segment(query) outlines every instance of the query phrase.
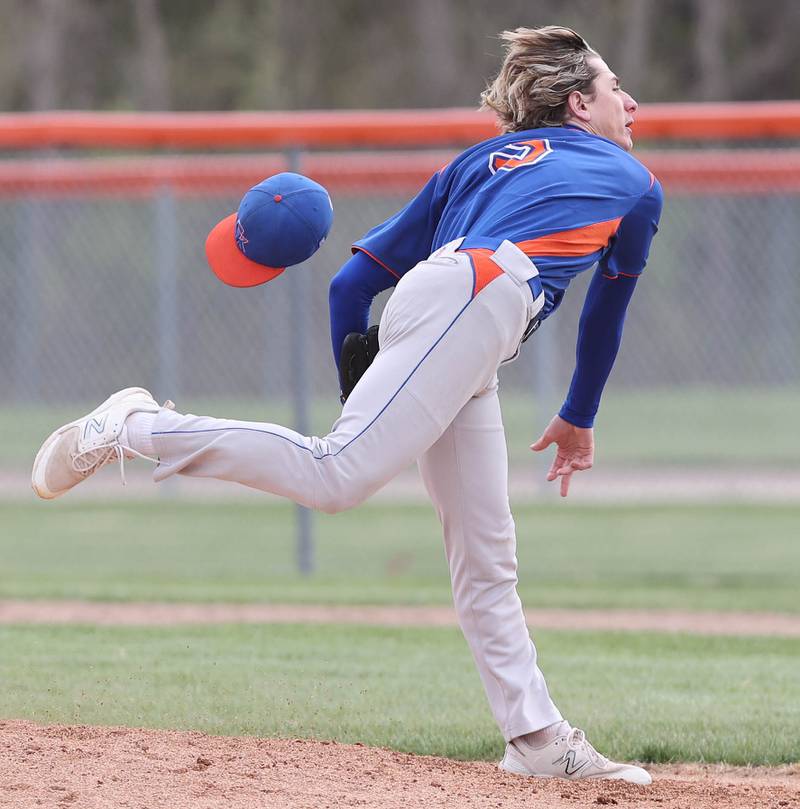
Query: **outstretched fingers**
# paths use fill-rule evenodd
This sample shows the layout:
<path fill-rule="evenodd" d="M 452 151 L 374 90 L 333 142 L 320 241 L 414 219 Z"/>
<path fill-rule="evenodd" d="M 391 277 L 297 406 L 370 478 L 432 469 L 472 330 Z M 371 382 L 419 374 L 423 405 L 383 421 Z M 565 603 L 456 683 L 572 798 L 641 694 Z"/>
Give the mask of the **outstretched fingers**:
<path fill-rule="evenodd" d="M 567 422 L 557 415 L 551 421 L 539 439 L 530 446 L 533 451 L 541 452 L 553 444 L 557 445 L 555 456 L 546 477 L 549 482 L 561 477 L 560 492 L 562 497 L 567 497 L 572 476 L 575 472 L 588 470 L 593 466 L 594 447 L 593 432 L 591 428 L 580 428 Z"/>
<path fill-rule="evenodd" d="M 560 466 L 557 470 L 557 475 L 570 474 L 575 471 L 585 471 L 592 468 L 593 463 L 591 458 L 585 457 L 580 457 L 576 458 L 571 458 Z"/>
<path fill-rule="evenodd" d="M 567 497 L 573 473 L 577 471 L 586 471 L 592 467 L 592 463 L 591 459 L 583 458 L 573 458 L 560 465 L 558 469 L 553 472 L 552 477 L 548 474 L 548 480 L 555 480 L 556 477 L 561 477 L 560 490 L 561 497 Z"/>

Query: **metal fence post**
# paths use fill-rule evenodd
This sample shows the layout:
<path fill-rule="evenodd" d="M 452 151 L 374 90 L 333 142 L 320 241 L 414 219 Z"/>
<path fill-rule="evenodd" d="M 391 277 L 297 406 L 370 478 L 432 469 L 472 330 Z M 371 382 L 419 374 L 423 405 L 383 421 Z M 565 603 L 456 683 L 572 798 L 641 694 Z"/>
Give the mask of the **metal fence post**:
<path fill-rule="evenodd" d="M 292 400 L 294 419 L 294 428 L 303 435 L 308 435 L 311 431 L 310 405 L 311 391 L 308 355 L 310 350 L 308 337 L 309 327 L 308 312 L 311 298 L 309 268 L 306 263 L 289 269 L 290 312 L 291 320 Z M 313 523 L 311 510 L 297 504 L 296 509 L 296 556 L 299 572 L 304 575 L 310 575 L 314 568 L 313 550 Z M 289 171 L 300 173 L 300 151 L 292 150 L 286 155 Z"/>
<path fill-rule="evenodd" d="M 176 397 L 178 384 L 178 346 L 177 243 L 178 239 L 176 206 L 172 190 L 167 186 L 160 186 L 154 200 L 155 262 L 157 292 L 158 354 L 157 383 L 160 396 Z"/>
<path fill-rule="evenodd" d="M 42 246 L 37 239 L 21 238 L 19 242 L 19 261 L 15 274 L 14 299 L 14 317 L 18 326 L 14 331 L 14 355 L 13 372 L 14 396 L 19 403 L 36 401 L 42 394 L 40 382 L 42 359 L 39 349 L 40 279 L 46 270 Z M 39 233 L 42 201 L 32 197 L 23 197 L 17 207 L 17 234 Z"/>

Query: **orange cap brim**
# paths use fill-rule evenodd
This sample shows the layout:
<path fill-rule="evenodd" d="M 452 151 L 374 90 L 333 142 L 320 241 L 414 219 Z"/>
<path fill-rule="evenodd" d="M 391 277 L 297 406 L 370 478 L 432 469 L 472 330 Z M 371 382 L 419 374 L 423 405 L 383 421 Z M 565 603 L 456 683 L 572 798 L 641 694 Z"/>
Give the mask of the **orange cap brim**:
<path fill-rule="evenodd" d="M 283 272 L 285 268 L 270 268 L 249 259 L 238 249 L 235 236 L 237 213 L 233 213 L 221 221 L 212 229 L 207 238 L 205 248 L 208 262 L 215 275 L 226 284 L 236 287 L 250 287 L 268 282 Z"/>

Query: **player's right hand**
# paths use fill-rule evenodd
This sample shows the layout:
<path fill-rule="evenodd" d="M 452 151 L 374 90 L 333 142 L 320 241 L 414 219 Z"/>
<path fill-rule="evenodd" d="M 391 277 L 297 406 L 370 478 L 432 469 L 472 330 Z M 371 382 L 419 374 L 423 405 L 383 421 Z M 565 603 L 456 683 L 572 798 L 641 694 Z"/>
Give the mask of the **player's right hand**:
<path fill-rule="evenodd" d="M 577 471 L 584 471 L 592 468 L 594 457 L 593 428 L 581 428 L 573 425 L 556 415 L 551 421 L 539 439 L 530 446 L 531 450 L 541 452 L 555 442 L 557 448 L 555 457 L 547 475 L 547 480 L 552 481 L 559 477 L 561 478 L 560 493 L 562 497 L 567 497 L 572 474 Z"/>

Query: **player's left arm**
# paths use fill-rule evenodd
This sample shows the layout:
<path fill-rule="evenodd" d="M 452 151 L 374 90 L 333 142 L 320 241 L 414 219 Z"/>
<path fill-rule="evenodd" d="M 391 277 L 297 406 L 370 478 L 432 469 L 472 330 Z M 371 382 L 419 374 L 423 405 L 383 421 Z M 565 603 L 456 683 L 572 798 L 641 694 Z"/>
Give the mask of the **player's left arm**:
<path fill-rule="evenodd" d="M 644 269 L 652 240 L 657 230 L 663 202 L 663 191 L 655 179 L 653 185 L 622 220 L 612 247 L 600 262 L 587 292 L 579 324 L 575 369 L 567 396 L 561 409 L 532 448 L 538 452 L 553 443 L 557 445 L 556 456 L 547 475 L 549 481 L 561 477 L 561 495 L 567 497 L 571 476 L 575 472 L 592 468 L 594 457 L 593 425 L 604 387 L 612 369 L 621 343 L 626 312 L 638 279 Z"/>
<path fill-rule="evenodd" d="M 430 255 L 432 242 L 446 198 L 450 174 L 448 165 L 434 174 L 416 196 L 395 215 L 373 228 L 353 245 L 354 254 L 332 279 L 329 291 L 329 302 L 332 346 L 344 401 L 377 352 L 379 342 L 374 332 L 367 330 L 370 306 L 376 295 L 395 285 L 401 276 L 417 263 Z"/>
<path fill-rule="evenodd" d="M 331 338 L 334 357 L 339 374 L 341 391 L 346 391 L 347 385 L 342 373 L 341 363 L 342 347 L 348 334 L 366 332 L 371 304 L 374 298 L 381 292 L 395 285 L 398 279 L 388 270 L 363 251 L 358 251 L 347 261 L 333 278 L 329 288 L 329 299 Z"/>

